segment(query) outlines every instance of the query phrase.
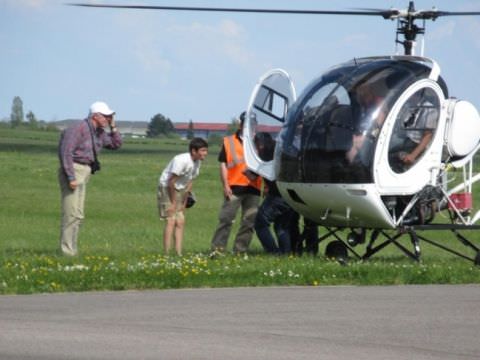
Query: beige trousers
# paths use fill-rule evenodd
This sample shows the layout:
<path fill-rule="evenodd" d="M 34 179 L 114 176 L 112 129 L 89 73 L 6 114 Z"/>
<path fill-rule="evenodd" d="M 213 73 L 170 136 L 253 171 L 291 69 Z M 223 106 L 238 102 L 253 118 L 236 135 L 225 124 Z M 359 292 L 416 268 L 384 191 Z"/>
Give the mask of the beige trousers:
<path fill-rule="evenodd" d="M 167 212 L 168 208 L 170 208 L 171 204 L 170 198 L 168 192 L 168 188 L 163 186 L 159 185 L 157 191 L 157 203 L 159 214 L 160 219 L 168 219 Z M 185 194 L 185 189 L 176 192 L 176 199 L 175 214 L 172 216 L 177 219 L 184 219 L 184 214 L 183 209 Z"/>
<path fill-rule="evenodd" d="M 232 226 L 238 211 L 241 207 L 241 223 L 235 238 L 233 248 L 233 253 L 244 253 L 248 250 L 254 231 L 254 222 L 258 209 L 260 197 L 256 195 L 246 194 L 235 196 L 234 194 L 230 200 L 225 199 L 219 214 L 219 222 L 211 242 L 211 250 L 224 252 L 226 249 Z"/>
<path fill-rule="evenodd" d="M 75 190 L 71 190 L 69 186 L 69 182 L 62 168 L 59 169 L 58 176 L 61 192 L 61 204 L 62 214 L 61 225 L 60 248 L 61 252 L 65 255 L 74 256 L 78 254 L 78 235 L 80 226 L 84 217 L 84 206 L 86 194 L 86 187 L 91 175 L 91 171 L 90 166 L 74 163 L 75 177 L 78 185 Z"/>

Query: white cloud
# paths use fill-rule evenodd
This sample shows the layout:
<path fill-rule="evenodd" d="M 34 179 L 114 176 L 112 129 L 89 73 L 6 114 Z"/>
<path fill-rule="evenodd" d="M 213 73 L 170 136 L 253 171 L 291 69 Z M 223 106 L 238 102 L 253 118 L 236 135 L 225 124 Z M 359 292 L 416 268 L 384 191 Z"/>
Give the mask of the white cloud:
<path fill-rule="evenodd" d="M 225 35 L 231 37 L 243 37 L 245 32 L 243 28 L 233 21 L 229 20 L 223 20 L 218 26 L 221 32 Z"/>
<path fill-rule="evenodd" d="M 208 58 L 211 57 L 223 57 L 233 64 L 245 66 L 255 57 L 247 45 L 248 36 L 244 28 L 240 26 L 232 20 L 223 20 L 213 25 L 204 23 L 194 22 L 188 25 L 173 25 L 168 30 L 168 35 L 183 48 L 177 50 L 181 53 L 189 53 L 189 56 L 202 57 Z M 189 45 L 185 49 L 185 44 Z"/>
<path fill-rule="evenodd" d="M 162 57 L 160 49 L 155 45 L 155 42 L 152 38 L 144 37 L 136 41 L 134 55 L 138 59 L 142 66 L 145 71 L 150 72 L 159 72 L 164 74 L 163 82 L 166 82 L 167 76 L 171 69 L 171 62 L 166 58 Z"/>
<path fill-rule="evenodd" d="M 480 38 L 478 35 L 480 32 L 480 20 L 477 19 L 479 18 L 469 18 L 468 20 L 467 18 L 465 23 L 468 30 L 468 31 L 471 35 L 469 38 L 469 42 L 470 40 L 472 41 L 472 45 L 476 47 L 475 48 L 480 50 Z"/>
<path fill-rule="evenodd" d="M 231 20 L 222 20 L 215 23 L 207 23 L 195 21 L 189 23 L 179 22 L 164 14 L 156 12 L 119 12 L 114 15 L 114 20 L 122 34 L 118 34 L 123 39 L 122 43 L 126 49 L 133 49 L 131 54 L 146 72 L 160 72 L 166 76 L 180 66 L 187 66 L 194 58 L 196 63 L 203 62 L 210 64 L 225 61 L 238 66 L 248 66 L 254 59 L 253 53 L 249 50 L 247 42 L 248 38 L 247 33 L 244 28 Z"/>
<path fill-rule="evenodd" d="M 480 20 L 476 17 L 471 16 L 471 17 L 466 16 L 464 17 L 458 17 L 453 20 L 446 21 L 442 19 L 444 22 L 440 25 L 436 25 L 430 24 L 431 30 L 427 29 L 427 40 L 436 41 L 438 42 L 443 41 L 450 43 L 454 41 L 464 41 L 468 42 L 476 49 L 480 49 L 480 37 L 477 36 L 480 32 Z"/>
<path fill-rule="evenodd" d="M 13 8 L 22 9 L 40 9 L 47 6 L 47 5 L 51 5 L 52 1 L 44 0 L 3 0 L 6 5 Z"/>
<path fill-rule="evenodd" d="M 436 22 L 434 26 L 432 23 L 427 24 L 427 28 L 426 31 L 428 39 L 434 41 L 442 41 L 448 39 L 452 37 L 457 27 L 456 20 L 451 20 L 443 21 L 446 19 L 440 19 L 444 22 Z"/>
<path fill-rule="evenodd" d="M 162 46 L 164 39 L 164 29 L 158 29 L 158 15 L 151 12 L 142 12 L 119 11 L 113 12 L 111 21 L 116 24 L 115 31 L 117 34 L 116 38 L 121 39 L 121 45 L 124 50 L 125 56 L 133 58 L 140 66 L 143 71 L 149 73 L 154 73 L 159 76 L 160 82 L 165 85 L 168 81 L 168 78 L 172 65 L 168 56 L 163 55 L 165 51 Z"/>
<path fill-rule="evenodd" d="M 355 34 L 351 34 L 346 36 L 342 39 L 342 43 L 347 44 L 357 44 L 361 42 L 365 42 L 369 40 L 370 38 L 371 37 L 364 33 L 357 33 Z"/>

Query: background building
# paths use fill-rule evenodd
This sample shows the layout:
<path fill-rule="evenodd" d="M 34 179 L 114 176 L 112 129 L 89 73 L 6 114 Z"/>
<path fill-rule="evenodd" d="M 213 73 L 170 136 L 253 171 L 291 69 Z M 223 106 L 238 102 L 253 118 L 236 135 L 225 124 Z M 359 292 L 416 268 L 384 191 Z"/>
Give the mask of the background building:
<path fill-rule="evenodd" d="M 193 124 L 193 136 L 207 139 L 213 135 L 220 137 L 225 136 L 228 132 L 231 123 L 216 123 L 198 122 Z M 146 136 L 149 123 L 144 121 L 134 121 L 116 120 L 116 124 L 121 134 L 126 137 L 141 138 Z M 173 123 L 175 132 L 182 138 L 186 140 L 189 129 L 189 122 L 182 122 L 180 123 Z M 275 138 L 281 128 L 280 126 L 271 126 L 261 125 L 257 127 L 257 132 L 270 132 Z M 63 130 L 73 122 L 79 120 L 75 119 L 67 119 L 65 120 L 57 121 L 53 123 L 59 130 Z"/>

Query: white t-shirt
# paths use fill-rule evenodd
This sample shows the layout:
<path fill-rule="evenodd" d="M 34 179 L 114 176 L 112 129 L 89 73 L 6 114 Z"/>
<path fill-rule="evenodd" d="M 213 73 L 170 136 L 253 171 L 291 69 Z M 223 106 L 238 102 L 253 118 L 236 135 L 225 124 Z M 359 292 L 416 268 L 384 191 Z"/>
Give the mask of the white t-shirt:
<path fill-rule="evenodd" d="M 179 177 L 175 183 L 175 187 L 178 191 L 184 189 L 189 182 L 199 175 L 200 164 L 200 160 L 193 161 L 189 152 L 187 152 L 175 156 L 169 163 L 163 171 L 159 179 L 159 184 L 164 187 L 168 186 L 168 180 L 172 173 Z"/>

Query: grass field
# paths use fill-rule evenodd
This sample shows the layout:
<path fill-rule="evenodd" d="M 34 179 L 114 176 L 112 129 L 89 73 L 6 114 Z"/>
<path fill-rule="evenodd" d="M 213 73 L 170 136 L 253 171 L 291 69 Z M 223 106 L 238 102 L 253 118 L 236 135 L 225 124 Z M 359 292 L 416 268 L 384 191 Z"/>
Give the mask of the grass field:
<path fill-rule="evenodd" d="M 162 256 L 161 237 L 163 224 L 158 220 L 155 195 L 157 180 L 160 172 L 173 155 L 187 150 L 187 142 L 179 139 L 161 139 L 126 140 L 122 150 L 115 152 L 103 151 L 100 156 L 102 170 L 92 178 L 89 184 L 86 206 L 86 218 L 80 233 L 80 256 L 72 259 L 59 256 L 57 252 L 60 220 L 60 198 L 57 180 L 58 159 L 56 153 L 59 133 L 0 128 L 0 273 L 0 293 L 24 293 L 113 289 L 175 288 L 179 287 L 285 285 L 447 283 L 480 283 L 480 269 L 468 262 L 427 245 L 423 246 L 423 260 L 420 265 L 405 258 L 393 247 L 382 252 L 367 263 L 350 262 L 348 266 L 342 266 L 323 257 L 274 257 L 263 255 L 258 240 L 254 239 L 250 256 L 227 256 L 211 260 L 207 255 L 222 199 L 216 158 L 219 147 L 213 145 L 194 185 L 198 203 L 188 211 L 184 245 L 184 258 Z"/>

